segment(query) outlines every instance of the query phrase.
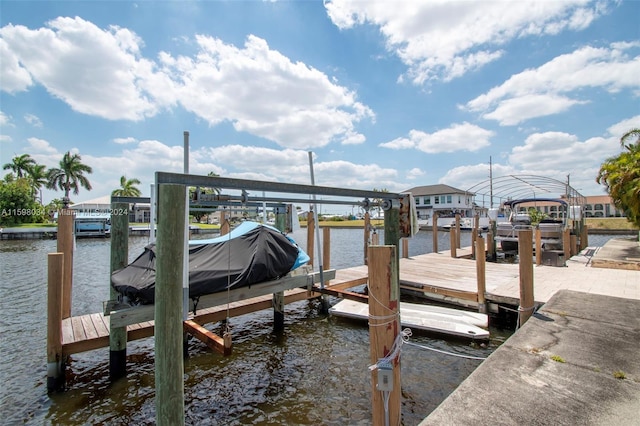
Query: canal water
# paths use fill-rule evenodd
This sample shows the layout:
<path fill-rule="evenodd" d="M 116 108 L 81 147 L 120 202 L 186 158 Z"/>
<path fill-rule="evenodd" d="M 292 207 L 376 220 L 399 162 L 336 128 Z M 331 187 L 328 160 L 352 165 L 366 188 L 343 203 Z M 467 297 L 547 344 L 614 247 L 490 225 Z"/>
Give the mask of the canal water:
<path fill-rule="evenodd" d="M 273 311 L 264 311 L 230 319 L 234 347 L 232 356 L 226 357 L 213 353 L 196 340 L 191 343 L 190 357 L 185 361 L 185 415 L 187 425 L 364 425 L 370 424 L 371 396 L 368 331 L 366 324 L 322 315 L 318 301 L 300 301 L 286 306 L 285 332 L 273 334 Z M 0 355 L 0 424 L 71 425 L 153 425 L 155 416 L 153 338 L 128 343 L 128 376 L 112 384 L 108 378 L 108 348 L 72 355 L 67 368 L 67 386 L 64 392 L 48 395 L 46 387 L 46 321 L 47 253 L 56 252 L 56 241 L 50 240 L 0 241 Z M 478 366 L 480 361 L 455 357 L 404 344 L 402 354 L 402 415 L 404 425 L 418 424 Z M 72 315 L 100 312 L 109 295 L 109 269 L 110 247 L 108 239 L 79 239 L 75 246 Z M 512 334 L 509 330 L 491 329 L 492 339 L 485 345 L 413 332 L 411 342 L 458 354 L 486 357 Z M 331 267 L 338 269 L 363 264 L 362 229 L 331 229 Z M 421 231 L 409 243 L 410 256 L 431 252 L 432 232 Z M 147 237 L 130 237 L 129 258 L 133 260 L 148 242 Z M 439 250 L 448 249 L 450 234 L 439 233 Z M 306 229 L 292 235 L 302 247 L 306 246 Z M 470 244 L 470 233 L 462 233 L 462 247 Z M 211 328 L 220 333 L 222 325 L 214 323 Z M 603 242 L 611 236 L 594 236 Z M 593 245 L 600 244 L 589 237 Z"/>

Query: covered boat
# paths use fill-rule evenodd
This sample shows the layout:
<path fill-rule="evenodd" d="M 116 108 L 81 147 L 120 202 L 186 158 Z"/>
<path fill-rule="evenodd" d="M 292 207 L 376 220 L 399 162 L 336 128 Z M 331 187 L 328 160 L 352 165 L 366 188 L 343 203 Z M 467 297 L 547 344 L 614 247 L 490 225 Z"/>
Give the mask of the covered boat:
<path fill-rule="evenodd" d="M 275 228 L 255 222 L 245 221 L 227 235 L 207 240 L 193 240 L 189 242 L 189 296 L 193 299 L 204 295 L 264 282 L 282 277 L 309 261 L 309 256 L 290 238 Z M 156 244 L 149 244 L 139 257 L 126 267 L 113 273 L 111 279 L 112 286 L 122 295 L 127 297 L 132 304 L 150 304 L 154 302 L 156 274 Z"/>

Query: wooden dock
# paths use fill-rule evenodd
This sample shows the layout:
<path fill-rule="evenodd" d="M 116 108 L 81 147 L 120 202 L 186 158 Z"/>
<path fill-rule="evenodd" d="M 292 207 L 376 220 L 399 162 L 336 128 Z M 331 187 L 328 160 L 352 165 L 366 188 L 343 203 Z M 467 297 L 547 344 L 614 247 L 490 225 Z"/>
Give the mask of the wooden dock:
<path fill-rule="evenodd" d="M 448 252 L 432 253 L 400 259 L 400 285 L 402 290 L 430 299 L 475 309 L 478 305 L 476 265 L 474 260 L 469 259 L 470 248 L 457 249 L 458 257 L 453 259 Z M 543 266 L 534 267 L 534 299 L 537 304 L 544 304 L 559 290 L 572 290 L 601 295 L 636 299 L 640 299 L 640 272 L 631 270 L 595 268 L 579 256 L 574 256 L 565 267 Z M 63 319 L 63 354 L 68 355 L 109 346 L 109 318 L 100 313 L 85 315 Z M 519 302 L 519 270 L 517 264 L 486 262 L 486 299 L 489 304 L 518 306 Z M 335 271 L 335 276 L 325 288 L 325 293 L 344 298 L 366 300 L 366 296 L 348 289 L 365 284 L 368 279 L 368 267 L 364 265 Z M 273 307 L 271 294 L 230 303 L 229 315 L 233 317 Z M 224 305 L 199 310 L 191 319 L 200 325 L 225 320 L 228 306 Z M 127 337 L 129 341 L 154 336 L 154 321 L 144 321 L 136 324 L 127 325 Z M 320 297 L 320 292 L 297 288 L 285 291 L 285 303 Z"/>

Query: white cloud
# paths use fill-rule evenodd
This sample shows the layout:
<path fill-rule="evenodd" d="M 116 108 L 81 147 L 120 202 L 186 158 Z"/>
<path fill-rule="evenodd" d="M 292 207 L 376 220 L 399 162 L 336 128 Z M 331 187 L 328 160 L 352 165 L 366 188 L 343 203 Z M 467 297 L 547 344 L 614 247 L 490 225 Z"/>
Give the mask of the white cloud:
<path fill-rule="evenodd" d="M 425 175 L 424 171 L 418 168 L 413 168 L 406 172 L 406 178 L 409 180 L 414 180 L 419 178 Z"/>
<path fill-rule="evenodd" d="M 379 146 L 394 149 L 404 149 L 415 148 L 426 153 L 437 153 L 463 151 L 475 152 L 490 145 L 489 139 L 494 135 L 494 132 L 490 131 L 469 123 L 465 122 L 461 124 L 453 124 L 449 128 L 440 130 L 430 134 L 419 130 L 410 130 L 408 138 L 398 138 L 392 141 L 380 144 Z"/>
<path fill-rule="evenodd" d="M 11 136 L 7 135 L 0 135 L 0 142 L 11 142 L 12 140 Z"/>
<path fill-rule="evenodd" d="M 355 123 L 365 118 L 373 119 L 374 115 L 370 109 L 356 100 L 356 94 L 334 83 L 323 73 L 300 62 L 294 62 L 277 51 L 270 49 L 266 41 L 250 34 L 242 48 L 227 44 L 221 40 L 206 36 L 196 36 L 200 50 L 194 59 L 181 56 L 176 58 L 165 52 L 160 56 L 166 73 L 170 73 L 177 82 L 179 98 L 184 108 L 207 120 L 211 126 L 229 120 L 238 131 L 244 131 L 273 141 L 286 148 L 306 149 L 325 146 L 335 140 L 350 144 L 364 142 L 364 136 L 355 131 Z"/>
<path fill-rule="evenodd" d="M 271 140 L 286 148 L 306 149 L 325 146 L 330 143 L 361 144 L 366 138 L 355 130 L 355 124 L 364 119 L 375 120 L 374 113 L 369 107 L 357 101 L 355 92 L 338 84 L 322 72 L 301 62 L 295 62 L 269 47 L 266 41 L 253 35 L 248 36 L 242 48 L 212 37 L 201 35 L 195 37 L 198 50 L 193 56 L 175 56 L 168 52 L 159 52 L 157 63 L 141 56 L 143 41 L 131 30 L 115 26 L 103 29 L 81 18 L 59 17 L 47 23 L 46 27 L 33 30 L 23 26 L 8 25 L 0 29 L 3 65 L 3 90 L 11 92 L 25 90 L 32 84 L 18 71 L 24 71 L 51 93 L 67 103 L 78 112 L 107 119 L 139 121 L 178 104 L 205 120 L 212 126 L 224 121 L 231 122 L 236 129 Z M 17 82 L 4 85 L 5 74 Z"/>
<path fill-rule="evenodd" d="M 41 128 L 43 124 L 39 117 L 35 115 L 31 114 L 27 114 L 24 116 L 24 120 L 29 124 L 34 127 L 36 127 Z"/>
<path fill-rule="evenodd" d="M 470 111 L 482 113 L 483 118 L 498 120 L 501 125 L 514 125 L 532 118 L 546 116 L 563 112 L 575 105 L 587 103 L 579 98 L 585 89 L 600 88 L 611 93 L 627 90 L 636 91 L 640 97 L 640 55 L 633 57 L 628 55 L 640 47 L 640 43 L 616 43 L 607 48 L 583 47 L 571 53 L 559 56 L 535 69 L 530 69 L 514 75 L 502 84 L 468 102 L 465 107 Z"/>
<path fill-rule="evenodd" d="M 127 137 L 125 138 L 114 138 L 113 141 L 114 143 L 119 144 L 129 144 L 137 142 L 137 139 L 132 137 Z"/>
<path fill-rule="evenodd" d="M 461 76 L 501 57 L 502 53 L 501 46 L 515 39 L 530 36 L 553 35 L 569 30 L 575 31 L 582 30 L 607 9 L 601 2 L 580 0 L 548 1 L 488 2 L 418 0 L 395 2 L 393 8 L 388 1 L 335 0 L 325 2 L 326 10 L 333 23 L 341 29 L 348 29 L 358 25 L 370 24 L 378 27 L 387 44 L 387 49 L 397 55 L 408 67 L 408 77 L 417 85 L 431 79 L 449 80 Z"/>
<path fill-rule="evenodd" d="M 14 126 L 11 122 L 11 116 L 6 115 L 4 112 L 0 111 L 0 126 L 4 127 L 11 126 L 13 127 Z"/>
<path fill-rule="evenodd" d="M 24 26 L 8 25 L 0 29 L 0 35 L 4 43 L 18 59 L 20 63 L 36 81 L 43 85 L 50 93 L 66 102 L 76 111 L 113 120 L 138 120 L 154 115 L 162 104 L 139 85 L 139 78 L 154 78 L 152 63 L 140 57 L 141 40 L 131 31 L 115 26 L 103 30 L 79 17 L 71 18 L 59 17 L 47 23 L 47 27 L 31 30 Z"/>
<path fill-rule="evenodd" d="M 11 50 L 4 39 L 0 38 L 0 73 L 2 76 L 2 87 L 1 89 L 11 94 L 18 92 L 27 90 L 27 88 L 33 84 L 33 82 L 29 73 L 20 63 L 19 57 Z"/>
<path fill-rule="evenodd" d="M 29 146 L 29 150 L 39 154 L 45 155 L 58 154 L 58 152 L 56 148 L 50 145 L 48 141 L 38 138 L 32 137 L 27 140 Z"/>

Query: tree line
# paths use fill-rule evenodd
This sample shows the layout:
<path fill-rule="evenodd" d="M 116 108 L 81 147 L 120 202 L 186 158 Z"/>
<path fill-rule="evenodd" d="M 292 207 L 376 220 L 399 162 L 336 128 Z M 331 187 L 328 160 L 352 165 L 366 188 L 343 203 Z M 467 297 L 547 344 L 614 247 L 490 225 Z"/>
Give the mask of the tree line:
<path fill-rule="evenodd" d="M 62 208 L 67 208 L 71 202 L 70 197 L 71 193 L 78 195 L 81 187 L 89 191 L 93 188 L 87 176 L 94 172 L 89 165 L 83 163 L 80 154 L 68 152 L 64 154 L 57 167 L 47 169 L 45 165 L 39 164 L 28 154 L 19 155 L 14 157 L 11 162 L 3 165 L 3 170 L 10 170 L 0 182 L 0 226 L 12 226 L 24 223 L 42 223 L 51 219 L 50 214 Z M 139 179 L 128 179 L 123 175 L 120 182 L 121 187 L 113 191 L 112 195 L 123 196 L 140 196 L 141 192 L 135 185 L 140 184 Z M 64 191 L 63 199 L 55 199 L 45 206 L 42 199 L 42 188 Z"/>

